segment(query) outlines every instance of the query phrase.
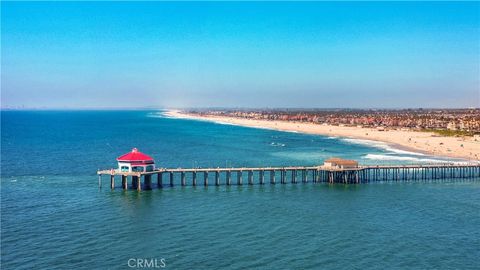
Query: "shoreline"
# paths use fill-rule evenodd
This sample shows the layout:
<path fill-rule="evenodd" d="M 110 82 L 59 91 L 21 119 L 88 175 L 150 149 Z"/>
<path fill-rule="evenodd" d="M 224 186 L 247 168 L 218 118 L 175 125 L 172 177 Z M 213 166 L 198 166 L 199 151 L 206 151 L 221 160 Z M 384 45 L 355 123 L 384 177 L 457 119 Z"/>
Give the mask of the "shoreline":
<path fill-rule="evenodd" d="M 451 137 L 441 136 L 428 132 L 412 131 L 392 130 L 380 131 L 373 128 L 328 125 L 299 122 L 281 121 L 277 120 L 273 121 L 229 117 L 208 115 L 209 116 L 201 116 L 194 114 L 190 114 L 177 110 L 167 110 L 163 112 L 166 116 L 174 118 L 200 120 L 248 127 L 268 129 L 280 131 L 329 136 L 350 139 L 374 141 L 386 144 L 391 147 L 402 151 L 411 152 L 418 155 L 430 155 L 440 157 L 464 159 L 472 161 L 480 161 L 480 141 L 474 141 L 473 138 Z"/>

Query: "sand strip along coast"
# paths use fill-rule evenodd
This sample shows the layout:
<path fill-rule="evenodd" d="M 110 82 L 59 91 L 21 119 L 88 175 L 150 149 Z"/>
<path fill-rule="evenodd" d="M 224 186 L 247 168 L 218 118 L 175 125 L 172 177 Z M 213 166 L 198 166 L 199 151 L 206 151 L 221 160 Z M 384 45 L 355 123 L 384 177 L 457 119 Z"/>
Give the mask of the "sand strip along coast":
<path fill-rule="evenodd" d="M 447 157 L 460 158 L 475 161 L 480 161 L 480 141 L 476 141 L 471 137 L 447 137 L 428 132 L 424 132 L 400 130 L 387 130 L 383 131 L 372 128 L 341 126 L 297 122 L 260 120 L 208 115 L 189 114 L 178 110 L 169 110 L 163 113 L 170 117 L 202 120 L 226 123 L 249 127 L 265 128 L 274 130 L 296 132 L 312 134 L 370 140 L 384 142 L 404 150 L 433 155 Z"/>

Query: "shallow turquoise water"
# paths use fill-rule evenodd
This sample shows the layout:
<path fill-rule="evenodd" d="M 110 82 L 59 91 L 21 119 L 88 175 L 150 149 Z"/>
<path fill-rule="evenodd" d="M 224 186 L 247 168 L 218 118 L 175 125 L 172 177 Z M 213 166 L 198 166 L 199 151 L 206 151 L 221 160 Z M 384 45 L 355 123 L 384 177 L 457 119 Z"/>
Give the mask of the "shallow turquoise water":
<path fill-rule="evenodd" d="M 404 268 L 429 269 L 476 269 L 480 253 L 480 181 L 457 181 L 390 183 L 377 183 L 358 185 L 303 184 L 205 187 L 177 187 L 143 192 L 101 189 L 97 187 L 96 169 L 113 167 L 115 158 L 134 146 L 155 157 L 159 165 L 167 167 L 211 166 L 314 165 L 331 156 L 354 158 L 364 163 L 387 161 L 367 159 L 367 155 L 392 157 L 387 162 L 431 161 L 432 157 L 399 152 L 379 145 L 375 147 L 334 138 L 247 128 L 195 121 L 159 118 L 155 112 L 140 111 L 120 112 L 2 112 L 1 245 L 2 269 L 28 269 L 35 268 L 58 269 L 129 269 L 127 263 L 130 258 L 164 258 L 168 269 L 242 269 L 249 268 L 272 269 Z"/>

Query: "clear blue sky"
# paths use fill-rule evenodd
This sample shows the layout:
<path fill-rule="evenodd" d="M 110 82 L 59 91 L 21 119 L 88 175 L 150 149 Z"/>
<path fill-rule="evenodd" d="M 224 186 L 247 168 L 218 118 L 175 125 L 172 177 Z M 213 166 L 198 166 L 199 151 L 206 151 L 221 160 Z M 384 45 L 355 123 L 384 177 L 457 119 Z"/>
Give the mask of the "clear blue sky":
<path fill-rule="evenodd" d="M 2 52 L 1 67 L 2 107 L 137 107 L 141 106 L 192 107 L 218 106 L 231 107 L 480 107 L 480 2 L 449 3 L 445 2 L 376 2 L 366 3 L 344 2 L 260 3 L 246 2 L 240 3 L 132 2 L 66 2 L 50 3 L 28 2 L 1 2 L 1 21 Z"/>

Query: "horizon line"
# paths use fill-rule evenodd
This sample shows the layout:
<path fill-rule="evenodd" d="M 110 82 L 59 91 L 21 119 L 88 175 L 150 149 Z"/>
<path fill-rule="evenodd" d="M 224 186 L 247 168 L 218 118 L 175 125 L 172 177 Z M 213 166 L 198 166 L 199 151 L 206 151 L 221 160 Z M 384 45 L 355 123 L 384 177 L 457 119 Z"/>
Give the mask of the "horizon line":
<path fill-rule="evenodd" d="M 68 110 L 75 111 L 112 110 L 190 110 L 194 109 L 201 110 L 270 110 L 418 110 L 422 109 L 433 110 L 439 109 L 440 110 L 476 110 L 480 109 L 480 107 L 240 107 L 242 106 L 234 107 L 221 107 L 217 106 L 197 107 L 159 107 L 155 106 L 135 107 L 110 107 L 112 106 L 100 107 L 93 106 L 91 107 L 0 107 L 0 111 L 57 111 Z"/>

